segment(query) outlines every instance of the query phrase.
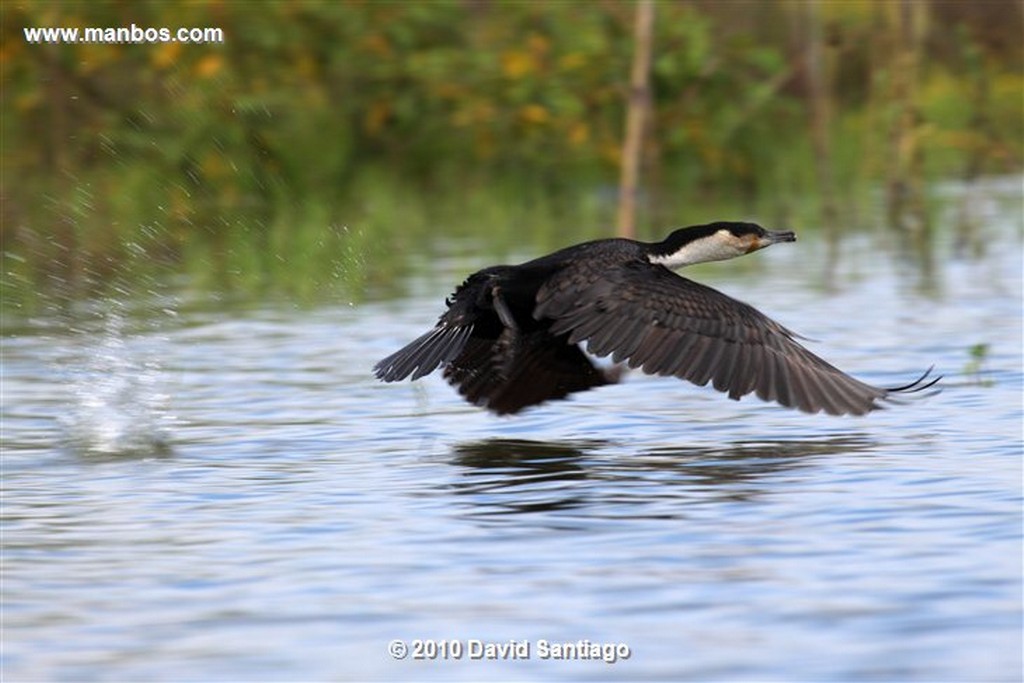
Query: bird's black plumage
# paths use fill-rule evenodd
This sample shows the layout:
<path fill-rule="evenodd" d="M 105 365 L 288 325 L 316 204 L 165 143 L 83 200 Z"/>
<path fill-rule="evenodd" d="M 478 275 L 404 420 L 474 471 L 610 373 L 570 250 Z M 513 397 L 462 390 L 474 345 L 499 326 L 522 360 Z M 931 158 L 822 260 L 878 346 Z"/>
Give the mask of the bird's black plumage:
<path fill-rule="evenodd" d="M 444 377 L 470 402 L 501 414 L 515 413 L 527 407 L 618 381 L 619 371 L 597 368 L 580 347 L 584 343 L 588 352 L 657 375 L 674 376 L 727 393 L 734 400 L 748 394 L 807 412 L 860 415 L 878 408 L 895 394 L 926 389 L 938 380 L 925 381 L 928 373 L 909 385 L 885 390 L 852 378 L 801 346 L 793 333 L 750 306 L 676 274 L 659 261 L 675 266 L 739 255 L 779 241 L 794 241 L 793 233 L 772 233 L 749 223 L 716 223 L 674 231 L 665 241 L 651 244 L 622 239 L 599 240 L 573 246 L 516 266 L 494 266 L 471 275 L 447 301 L 448 308 L 433 329 L 374 366 L 377 378 L 386 381 L 420 378 L 444 365 Z"/>

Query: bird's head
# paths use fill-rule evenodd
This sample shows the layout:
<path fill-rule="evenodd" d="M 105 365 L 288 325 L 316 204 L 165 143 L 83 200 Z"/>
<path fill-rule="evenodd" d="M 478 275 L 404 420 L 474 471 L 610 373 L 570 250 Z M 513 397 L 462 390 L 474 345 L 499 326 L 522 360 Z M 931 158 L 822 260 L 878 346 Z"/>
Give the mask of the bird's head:
<path fill-rule="evenodd" d="M 729 259 L 753 252 L 779 242 L 792 242 L 797 239 L 793 231 L 769 231 L 754 223 L 721 221 L 704 225 L 683 228 L 673 231 L 665 240 L 651 245 L 650 262 L 675 269 L 698 263 Z"/>

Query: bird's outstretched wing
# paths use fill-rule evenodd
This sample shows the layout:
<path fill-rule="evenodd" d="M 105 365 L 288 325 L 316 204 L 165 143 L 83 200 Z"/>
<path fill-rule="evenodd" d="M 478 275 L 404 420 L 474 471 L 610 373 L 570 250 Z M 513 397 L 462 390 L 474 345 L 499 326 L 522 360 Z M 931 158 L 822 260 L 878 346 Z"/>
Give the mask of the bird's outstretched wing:
<path fill-rule="evenodd" d="M 795 342 L 796 335 L 750 306 L 710 288 L 684 278 L 663 267 L 638 261 L 620 268 L 605 270 L 592 263 L 575 264 L 556 275 L 539 290 L 534 318 L 552 320 L 550 330 L 553 335 L 566 335 L 570 345 L 585 341 L 590 354 L 607 356 L 650 374 L 679 377 L 700 385 L 711 384 L 734 400 L 753 392 L 760 398 L 811 413 L 848 414 L 860 415 L 879 408 L 896 393 L 917 391 L 932 386 L 937 380 L 926 381 L 929 372 L 907 386 L 887 389 L 875 387 L 847 375 Z"/>

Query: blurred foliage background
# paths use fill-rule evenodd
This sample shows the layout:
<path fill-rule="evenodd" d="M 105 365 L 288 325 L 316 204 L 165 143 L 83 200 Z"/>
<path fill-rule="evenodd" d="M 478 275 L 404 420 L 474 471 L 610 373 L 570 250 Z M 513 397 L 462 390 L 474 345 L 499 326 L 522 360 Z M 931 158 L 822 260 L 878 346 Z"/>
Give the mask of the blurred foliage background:
<path fill-rule="evenodd" d="M 315 297 L 342 282 L 351 293 L 388 284 L 421 253 L 444 253 L 452 238 L 478 236 L 499 252 L 513 244 L 536 243 L 539 248 L 612 233 L 631 58 L 635 6 L 628 2 L 506 2 L 497 0 L 192 2 L 6 2 L 2 4 L 3 133 L 2 226 L 5 301 L 22 301 L 15 291 L 58 290 L 74 297 L 108 287 L 125 268 L 171 270 L 208 287 Z M 641 237 L 702 220 L 751 218 L 779 228 L 852 230 L 862 228 L 880 214 L 862 207 L 883 201 L 893 228 L 928 238 L 929 182 L 1019 172 L 1024 161 L 1022 11 L 1017 0 L 964 2 L 913 0 L 760 1 L 667 0 L 657 3 L 651 76 L 651 123 L 644 138 Z M 24 27 L 147 27 L 220 27 L 223 44 L 33 44 L 25 40 Z"/>

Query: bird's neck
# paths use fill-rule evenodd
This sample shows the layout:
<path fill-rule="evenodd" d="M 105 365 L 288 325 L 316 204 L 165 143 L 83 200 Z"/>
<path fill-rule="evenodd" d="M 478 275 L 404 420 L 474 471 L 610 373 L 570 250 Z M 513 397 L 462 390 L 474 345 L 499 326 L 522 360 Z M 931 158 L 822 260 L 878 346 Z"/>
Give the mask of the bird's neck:
<path fill-rule="evenodd" d="M 677 269 L 700 263 L 730 259 L 738 255 L 735 249 L 710 235 L 692 241 L 673 249 L 664 243 L 658 243 L 655 247 L 665 247 L 665 249 L 657 249 L 647 257 L 651 263 L 662 265 L 671 269 Z"/>

